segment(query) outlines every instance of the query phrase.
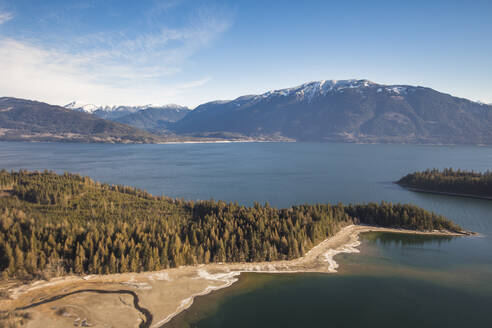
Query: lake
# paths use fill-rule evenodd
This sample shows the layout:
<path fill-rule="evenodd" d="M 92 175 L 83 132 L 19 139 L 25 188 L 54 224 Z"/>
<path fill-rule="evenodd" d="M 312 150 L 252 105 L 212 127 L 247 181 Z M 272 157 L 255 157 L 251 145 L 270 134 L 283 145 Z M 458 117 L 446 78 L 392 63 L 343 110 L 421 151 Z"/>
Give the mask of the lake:
<path fill-rule="evenodd" d="M 0 168 L 78 172 L 104 182 L 136 186 L 152 193 L 193 200 L 214 198 L 251 205 L 255 201 L 281 207 L 302 203 L 339 202 L 347 203 L 376 201 L 409 202 L 446 216 L 466 229 L 481 233 L 481 237 L 461 237 L 457 238 L 413 236 L 385 233 L 369 233 L 362 236 L 361 254 L 343 254 L 336 257 L 341 266 L 338 274 L 243 274 L 239 282 L 230 287 L 196 299 L 195 304 L 172 321 L 170 327 L 321 327 L 437 327 L 491 327 L 492 320 L 489 314 L 492 301 L 492 201 L 410 192 L 392 183 L 403 175 L 418 170 L 450 167 L 481 171 L 492 169 L 492 148 L 471 146 L 382 145 L 293 143 L 170 144 L 166 145 L 124 145 L 2 142 L 0 146 Z"/>

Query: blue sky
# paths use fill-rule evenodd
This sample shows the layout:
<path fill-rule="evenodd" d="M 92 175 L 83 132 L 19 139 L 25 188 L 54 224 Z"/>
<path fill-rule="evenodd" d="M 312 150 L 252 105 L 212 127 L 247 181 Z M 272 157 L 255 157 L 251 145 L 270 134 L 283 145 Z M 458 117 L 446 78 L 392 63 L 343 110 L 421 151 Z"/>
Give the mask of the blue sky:
<path fill-rule="evenodd" d="M 12 96 L 39 100 L 62 105 L 74 100 L 98 104 L 156 104 L 175 103 L 192 106 L 211 100 L 234 98 L 241 95 L 294 86 L 312 80 L 362 78 L 378 83 L 422 85 L 461 97 L 492 103 L 492 1 L 276 1 L 243 1 L 145 0 L 141 1 L 85 0 L 79 1 L 57 0 L 0 0 L 0 96 Z"/>

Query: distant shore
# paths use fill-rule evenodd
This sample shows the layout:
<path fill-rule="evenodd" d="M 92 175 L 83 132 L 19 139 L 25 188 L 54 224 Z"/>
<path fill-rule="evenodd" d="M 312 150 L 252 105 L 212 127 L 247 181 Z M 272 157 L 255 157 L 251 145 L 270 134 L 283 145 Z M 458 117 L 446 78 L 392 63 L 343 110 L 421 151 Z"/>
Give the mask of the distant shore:
<path fill-rule="evenodd" d="M 492 197 L 475 195 L 473 194 L 457 193 L 449 192 L 437 191 L 429 190 L 418 188 L 406 186 L 406 185 L 395 182 L 397 184 L 403 188 L 404 188 L 410 191 L 425 193 L 452 196 L 480 199 L 488 200 L 492 200 Z"/>
<path fill-rule="evenodd" d="M 213 144 L 234 143 L 269 143 L 290 142 L 296 142 L 293 140 L 273 140 L 249 139 L 246 139 L 242 140 L 201 140 L 179 141 L 175 141 L 161 142 L 157 144 L 206 144 L 210 143 Z"/>
<path fill-rule="evenodd" d="M 86 289 L 112 291 L 126 289 L 138 295 L 141 306 L 152 314 L 153 320 L 149 327 L 162 327 L 175 316 L 192 305 L 194 298 L 231 285 L 238 280 L 239 275 L 243 272 L 274 273 L 289 273 L 312 272 L 329 273 L 337 271 L 338 264 L 333 258 L 339 253 L 358 253 L 359 237 L 360 233 L 374 231 L 413 234 L 463 236 L 471 233 L 453 233 L 445 231 L 422 232 L 409 230 L 360 225 L 350 225 L 343 228 L 335 235 L 321 242 L 302 257 L 291 260 L 245 263 L 215 263 L 181 267 L 153 272 L 131 273 L 104 275 L 70 276 L 13 287 L 2 289 L 8 297 L 0 300 L 0 311 L 11 311 L 52 297 Z M 29 327 L 60 327 L 73 326 L 75 320 L 84 320 L 91 324 L 107 324 L 120 327 L 133 327 L 145 321 L 140 312 L 130 305 L 132 300 L 127 300 L 115 294 L 102 295 L 82 292 L 75 296 L 68 296 L 20 312 L 29 312 L 32 319 L 29 322 Z M 100 308 L 104 308 L 104 313 L 100 313 Z"/>
<path fill-rule="evenodd" d="M 65 144 L 69 143 L 84 144 L 101 144 L 116 145 L 121 144 L 128 145 L 159 144 L 210 144 L 241 143 L 292 143 L 297 141 L 293 139 L 208 139 L 210 140 L 202 139 L 191 140 L 187 139 L 177 139 L 166 141 L 144 142 L 127 142 L 119 141 L 121 142 L 97 141 L 90 141 L 67 139 L 49 140 L 27 139 L 2 139 L 0 136 L 0 142 L 13 142 L 36 143 L 56 143 Z"/>
<path fill-rule="evenodd" d="M 36 143 L 55 143 L 64 144 L 68 143 L 87 144 L 105 144 L 112 145 L 123 144 L 127 145 L 160 144 L 200 144 L 215 143 L 219 144 L 228 143 L 308 143 L 335 144 L 373 145 L 403 145 L 426 146 L 435 146 L 440 147 L 461 146 L 492 147 L 492 144 L 444 143 L 420 142 L 396 142 L 374 141 L 361 141 L 339 140 L 324 140 L 302 141 L 291 138 L 261 138 L 257 139 L 253 138 L 249 139 L 216 139 L 206 140 L 197 138 L 197 140 L 189 139 L 172 139 L 168 141 L 141 142 L 125 141 L 101 141 L 94 140 L 90 141 L 78 139 L 65 139 L 60 137 L 58 138 L 47 139 L 31 138 L 3 138 L 0 133 L 0 142 L 13 142 Z"/>

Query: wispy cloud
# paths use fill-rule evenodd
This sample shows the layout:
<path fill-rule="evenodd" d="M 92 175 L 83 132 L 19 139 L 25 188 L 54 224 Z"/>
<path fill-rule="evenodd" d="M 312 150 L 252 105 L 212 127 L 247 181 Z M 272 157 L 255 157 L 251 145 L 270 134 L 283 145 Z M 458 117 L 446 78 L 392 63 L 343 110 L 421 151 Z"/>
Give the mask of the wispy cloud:
<path fill-rule="evenodd" d="M 4 12 L 0 11 L 0 25 L 5 23 L 13 18 L 13 14 L 9 12 Z"/>
<path fill-rule="evenodd" d="M 158 103 L 177 102 L 175 98 L 193 88 L 201 86 L 209 81 L 210 77 L 178 83 L 163 82 L 153 83 L 149 80 L 149 76 L 143 76 L 128 68 L 112 66 L 107 74 L 111 74 L 115 77 L 119 76 L 123 79 L 130 80 L 134 83 L 107 83 L 107 81 L 99 81 L 94 77 L 99 75 L 92 70 L 87 70 L 80 65 L 86 58 L 45 50 L 11 39 L 0 40 L 0 70 L 7 78 L 0 79 L 0 88 L 4 96 L 17 96 L 55 103 L 62 105 L 74 99 L 84 99 L 91 102 L 102 104 L 123 104 L 136 105 L 146 103 Z"/>
<path fill-rule="evenodd" d="M 174 97 L 190 89 L 201 86 L 209 81 L 210 77 L 187 80 L 178 76 L 186 67 L 186 63 L 201 49 L 208 46 L 232 25 L 232 17 L 226 13 L 202 8 L 194 12 L 186 23 L 179 27 L 168 27 L 160 23 L 144 33 L 136 33 L 132 30 L 103 32 L 79 36 L 63 43 L 48 46 L 42 42 L 35 40 L 24 40 L 13 37 L 7 38 L 0 37 L 0 71 L 5 72 L 7 79 L 0 79 L 0 90 L 6 95 L 20 96 L 25 95 L 42 100 L 62 103 L 78 98 L 104 104 L 136 104 L 146 102 L 158 103 L 176 101 Z M 0 22 L 10 19 L 10 15 L 0 13 Z M 157 10 L 166 10 L 164 5 Z M 180 81 L 172 84 L 172 80 Z"/>
<path fill-rule="evenodd" d="M 194 16 L 187 26 L 179 28 L 160 27 L 154 32 L 136 35 L 124 32 L 102 33 L 80 37 L 74 40 L 72 44 L 68 45 L 69 48 L 78 50 L 77 54 L 79 65 L 95 72 L 94 78 L 99 81 L 106 80 L 112 83 L 123 83 L 136 77 L 153 79 L 172 75 L 180 71 L 184 63 L 199 50 L 210 45 L 213 41 L 230 27 L 232 21 L 227 17 L 216 17 L 206 11 L 200 11 L 199 15 Z"/>
<path fill-rule="evenodd" d="M 173 8 L 181 4 L 184 0 L 154 0 L 154 6 L 149 10 L 149 14 L 153 15 L 151 16 L 156 16 Z"/>

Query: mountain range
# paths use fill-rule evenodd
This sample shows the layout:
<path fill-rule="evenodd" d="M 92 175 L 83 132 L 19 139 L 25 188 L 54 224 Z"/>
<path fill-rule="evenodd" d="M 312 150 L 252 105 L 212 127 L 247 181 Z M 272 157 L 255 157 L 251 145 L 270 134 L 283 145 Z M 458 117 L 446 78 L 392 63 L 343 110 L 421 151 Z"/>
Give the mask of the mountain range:
<path fill-rule="evenodd" d="M 259 95 L 243 96 L 231 101 L 214 101 L 198 106 L 181 120 L 172 125 L 172 129 L 176 134 L 205 135 L 221 133 L 232 133 L 250 136 L 268 136 L 277 135 L 301 141 L 331 142 L 394 143 L 476 144 L 492 144 L 492 106 L 479 103 L 445 94 L 425 87 L 402 85 L 382 85 L 366 80 L 331 80 L 306 83 L 297 87 L 272 91 Z"/>
<path fill-rule="evenodd" d="M 106 119 L 133 126 L 140 129 L 144 129 L 151 132 L 161 133 L 166 130 L 169 123 L 178 121 L 188 114 L 190 108 L 173 104 L 165 105 L 124 106 L 101 106 L 74 101 L 63 107 L 77 111 L 89 113 L 101 118 Z"/>
<path fill-rule="evenodd" d="M 81 142 L 128 143 L 149 143 L 160 142 L 163 138 L 130 126 L 106 120 L 87 113 L 74 111 L 61 107 L 35 101 L 6 97 L 0 97 L 0 140 L 9 141 L 58 141 Z"/>
<path fill-rule="evenodd" d="M 97 106 L 74 102 L 62 107 L 13 98 L 0 98 L 0 140 L 24 140 L 26 135 L 31 137 L 36 134 L 35 140 L 44 140 L 43 134 L 56 134 L 55 140 L 113 142 L 152 142 L 190 140 L 249 140 L 384 143 L 474 144 L 492 144 L 492 106 L 456 97 L 425 87 L 405 85 L 384 85 L 365 80 L 326 80 L 306 83 L 296 87 L 271 91 L 262 94 L 242 96 L 233 100 L 208 102 L 197 107 L 193 110 L 178 105 L 114 106 Z"/>

